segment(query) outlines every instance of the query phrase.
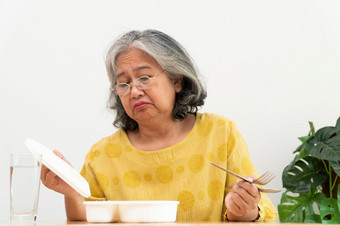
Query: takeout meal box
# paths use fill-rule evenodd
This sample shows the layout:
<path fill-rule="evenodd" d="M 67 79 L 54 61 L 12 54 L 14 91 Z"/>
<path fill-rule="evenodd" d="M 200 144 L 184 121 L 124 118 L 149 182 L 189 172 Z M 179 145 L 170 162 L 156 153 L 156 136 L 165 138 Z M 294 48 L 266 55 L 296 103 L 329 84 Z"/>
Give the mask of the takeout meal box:
<path fill-rule="evenodd" d="M 118 206 L 116 203 L 109 201 L 85 201 L 84 204 L 86 207 L 86 211 L 87 221 L 90 222 L 115 222 L 119 220 L 118 212 L 117 210 Z"/>
<path fill-rule="evenodd" d="M 87 220 L 89 222 L 118 222 L 116 221 L 134 223 L 141 222 L 145 223 L 154 222 L 175 222 L 176 220 L 178 201 L 85 201 Z"/>

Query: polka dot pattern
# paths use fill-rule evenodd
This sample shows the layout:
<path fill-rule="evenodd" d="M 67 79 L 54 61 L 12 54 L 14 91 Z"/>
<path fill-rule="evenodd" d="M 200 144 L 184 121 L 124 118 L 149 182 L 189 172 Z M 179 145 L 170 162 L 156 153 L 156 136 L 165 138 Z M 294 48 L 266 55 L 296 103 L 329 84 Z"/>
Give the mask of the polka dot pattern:
<path fill-rule="evenodd" d="M 170 166 L 166 165 L 165 165 L 158 167 L 156 170 L 156 177 L 159 182 L 165 184 L 167 184 L 171 182 L 173 178 L 173 172 Z"/>
<path fill-rule="evenodd" d="M 219 146 L 217 151 L 218 155 L 218 157 L 222 162 L 226 162 L 227 160 L 227 152 L 228 144 L 225 142 L 223 143 Z"/>
<path fill-rule="evenodd" d="M 133 170 L 129 170 L 131 171 L 126 172 L 123 177 L 124 184 L 128 187 L 130 188 L 134 188 L 138 187 L 141 183 L 141 178 L 137 172 Z"/>
<path fill-rule="evenodd" d="M 191 156 L 188 163 L 189 168 L 192 173 L 197 173 L 201 171 L 204 165 L 204 157 L 202 155 L 198 154 L 195 154 Z"/>
<path fill-rule="evenodd" d="M 104 150 L 108 157 L 113 158 L 118 158 L 120 157 L 122 153 L 122 149 L 120 145 L 118 144 L 114 144 L 110 143 L 106 145 Z"/>
<path fill-rule="evenodd" d="M 197 122 L 187 137 L 178 144 L 158 151 L 141 151 L 133 147 L 124 131 L 120 130 L 113 135 L 96 144 L 87 156 L 86 161 L 82 170 L 82 174 L 89 182 L 92 196 L 109 200 L 179 200 L 177 220 L 182 221 L 200 221 L 204 220 L 218 222 L 224 214 L 222 210 L 224 204 L 225 186 L 235 182 L 238 179 L 209 165 L 213 162 L 244 176 L 254 174 L 254 167 L 249 157 L 246 145 L 232 122 L 222 117 L 216 117 L 209 114 L 197 114 Z M 265 211 L 270 212 L 270 207 Z"/>
<path fill-rule="evenodd" d="M 144 177 L 145 181 L 151 181 L 152 179 L 152 178 L 151 174 L 147 173 L 143 175 L 145 176 Z"/>
<path fill-rule="evenodd" d="M 229 140 L 228 143 L 229 141 L 228 147 L 230 147 L 226 150 L 228 150 L 228 154 L 232 154 L 231 153 L 234 149 L 236 145 L 236 140 L 234 136 L 232 135 L 231 135 Z"/>
<path fill-rule="evenodd" d="M 94 161 L 95 158 L 100 156 L 101 152 L 98 150 L 94 150 L 96 151 L 91 151 L 90 154 L 90 160 L 93 161 Z"/>

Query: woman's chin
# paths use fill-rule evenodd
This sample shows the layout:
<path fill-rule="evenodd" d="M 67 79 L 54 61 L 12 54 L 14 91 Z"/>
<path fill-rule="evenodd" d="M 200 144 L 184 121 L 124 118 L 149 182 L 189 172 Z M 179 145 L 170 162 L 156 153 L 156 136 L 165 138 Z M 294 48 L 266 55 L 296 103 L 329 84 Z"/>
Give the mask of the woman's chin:
<path fill-rule="evenodd" d="M 134 117 L 133 119 L 139 123 L 151 121 L 153 118 L 154 120 L 157 115 L 158 114 L 153 114 L 150 112 L 142 110 L 139 110 L 134 112 Z"/>

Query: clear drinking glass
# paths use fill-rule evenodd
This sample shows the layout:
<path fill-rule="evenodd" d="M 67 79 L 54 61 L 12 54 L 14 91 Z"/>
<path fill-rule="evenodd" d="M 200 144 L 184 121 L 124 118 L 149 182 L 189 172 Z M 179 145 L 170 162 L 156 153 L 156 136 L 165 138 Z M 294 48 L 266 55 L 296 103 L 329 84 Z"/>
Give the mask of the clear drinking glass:
<path fill-rule="evenodd" d="M 29 222 L 36 222 L 40 185 L 40 178 L 42 162 L 42 156 L 33 154 L 17 154 L 11 153 L 10 156 L 10 220 L 12 223 Z"/>

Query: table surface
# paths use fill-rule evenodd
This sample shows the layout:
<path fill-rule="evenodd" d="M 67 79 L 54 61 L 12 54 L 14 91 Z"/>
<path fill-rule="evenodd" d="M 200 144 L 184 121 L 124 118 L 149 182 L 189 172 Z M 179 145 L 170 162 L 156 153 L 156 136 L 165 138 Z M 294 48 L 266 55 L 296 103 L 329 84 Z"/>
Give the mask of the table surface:
<path fill-rule="evenodd" d="M 78 226 L 76 225 L 83 226 L 108 226 L 108 225 L 112 226 L 116 226 L 139 225 L 144 226 L 148 225 L 157 226 L 191 226 L 195 225 L 201 226 L 205 226 L 222 225 L 222 224 L 230 226 L 258 226 L 260 225 L 269 226 L 273 225 L 278 226 L 281 224 L 285 226 L 325 226 L 325 224 L 308 224 L 278 223 L 272 223 L 250 222 L 202 222 L 182 223 L 178 222 L 172 223 L 93 223 L 77 221 L 53 222 L 38 222 L 34 224 L 16 224 L 4 223 L 0 223 L 0 226 L 11 225 L 15 225 L 22 226 L 26 225 L 43 226 L 64 226 L 69 225 Z"/>

